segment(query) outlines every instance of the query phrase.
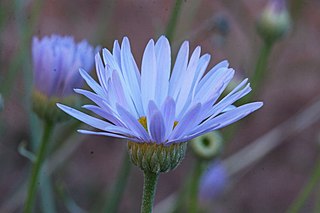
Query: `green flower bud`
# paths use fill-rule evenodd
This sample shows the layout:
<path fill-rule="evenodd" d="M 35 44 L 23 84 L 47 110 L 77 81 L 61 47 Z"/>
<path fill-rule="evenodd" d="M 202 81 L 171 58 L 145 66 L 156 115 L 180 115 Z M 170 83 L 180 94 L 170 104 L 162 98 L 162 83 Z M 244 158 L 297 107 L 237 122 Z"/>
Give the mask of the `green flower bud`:
<path fill-rule="evenodd" d="M 56 105 L 57 102 L 62 103 L 70 105 L 75 105 L 77 99 L 73 96 L 69 96 L 64 98 L 52 97 L 49 98 L 40 92 L 36 90 L 34 90 L 32 94 L 32 107 L 34 112 L 42 119 L 53 123 L 62 121 L 67 120 L 70 118 L 70 117 L 61 111 Z"/>
<path fill-rule="evenodd" d="M 161 144 L 151 143 L 139 143 L 128 141 L 128 148 L 129 154 L 131 158 L 132 163 L 137 166 L 142 170 L 146 172 L 151 172 L 157 174 L 161 172 L 167 172 L 174 169 L 180 164 L 184 157 L 186 151 L 187 143 L 181 143 L 173 144 L 166 146 Z"/>
<path fill-rule="evenodd" d="M 287 9 L 284 1 L 280 0 L 273 0 L 268 3 L 268 4 L 262 13 L 262 14 L 259 19 L 257 25 L 257 30 L 261 37 L 267 42 L 273 42 L 281 38 L 287 34 L 291 26 L 291 21 L 290 16 Z"/>
<path fill-rule="evenodd" d="M 213 131 L 215 132 L 208 133 L 194 139 L 190 142 L 191 147 L 195 155 L 200 159 L 206 160 L 210 160 L 214 158 L 219 155 L 222 149 L 223 145 L 223 139 L 221 135 L 218 131 Z"/>

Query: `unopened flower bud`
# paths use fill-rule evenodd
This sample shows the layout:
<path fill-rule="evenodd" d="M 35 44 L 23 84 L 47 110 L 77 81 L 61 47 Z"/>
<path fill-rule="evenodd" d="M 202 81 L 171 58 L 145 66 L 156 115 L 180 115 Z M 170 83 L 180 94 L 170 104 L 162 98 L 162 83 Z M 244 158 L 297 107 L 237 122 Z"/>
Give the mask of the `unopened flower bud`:
<path fill-rule="evenodd" d="M 83 68 L 89 71 L 92 69 L 94 61 L 94 48 L 89 45 L 87 41 L 76 43 L 72 37 L 68 36 L 64 36 L 52 35 L 39 39 L 34 36 L 32 44 L 33 68 L 34 87 L 32 97 L 34 111 L 42 118 L 51 121 L 58 121 L 67 116 L 61 114 L 55 104 L 59 102 L 70 104 L 74 103 L 75 99 L 73 96 L 73 89 L 78 88 L 82 86 L 83 81 L 79 73 L 79 68 Z"/>
<path fill-rule="evenodd" d="M 196 156 L 200 159 L 206 160 L 210 160 L 214 158 L 219 155 L 222 149 L 223 145 L 223 140 L 221 134 L 217 131 L 213 131 L 215 132 L 208 133 L 192 140 L 190 144 L 193 151 Z"/>
<path fill-rule="evenodd" d="M 270 0 L 259 19 L 257 24 L 257 28 L 258 32 L 263 39 L 267 42 L 273 42 L 281 38 L 288 33 L 289 30 L 291 25 L 290 15 L 289 14 L 284 1 L 282 0 Z"/>

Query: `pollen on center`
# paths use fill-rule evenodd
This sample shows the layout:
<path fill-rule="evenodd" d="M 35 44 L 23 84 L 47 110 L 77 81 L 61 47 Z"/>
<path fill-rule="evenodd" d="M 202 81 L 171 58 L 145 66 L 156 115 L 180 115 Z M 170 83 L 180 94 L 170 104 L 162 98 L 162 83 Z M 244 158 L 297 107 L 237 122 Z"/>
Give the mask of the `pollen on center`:
<path fill-rule="evenodd" d="M 138 119 L 138 120 L 140 124 L 144 127 L 147 132 L 148 132 L 147 121 L 147 120 L 146 116 L 143 116 Z M 174 129 L 177 125 L 179 122 L 178 121 L 174 121 L 173 128 Z"/>

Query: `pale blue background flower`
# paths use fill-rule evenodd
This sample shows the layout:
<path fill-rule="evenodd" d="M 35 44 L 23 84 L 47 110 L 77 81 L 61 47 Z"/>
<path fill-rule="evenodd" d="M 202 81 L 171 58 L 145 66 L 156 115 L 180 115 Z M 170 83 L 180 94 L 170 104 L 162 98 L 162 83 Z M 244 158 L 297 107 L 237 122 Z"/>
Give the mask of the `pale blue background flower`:
<path fill-rule="evenodd" d="M 220 194 L 221 194 L 226 187 L 229 178 L 226 169 L 219 161 L 215 161 L 210 165 L 208 169 L 203 175 L 201 178 L 199 190 L 199 199 L 208 201 L 213 199 Z"/>
<path fill-rule="evenodd" d="M 222 61 L 211 69 L 204 75 L 210 60 L 210 54 L 201 55 L 201 49 L 198 45 L 189 58 L 189 44 L 186 40 L 181 46 L 171 74 L 171 49 L 167 37 L 161 36 L 156 43 L 151 39 L 148 43 L 143 54 L 141 72 L 138 67 L 131 52 L 129 40 L 126 36 L 121 45 L 115 40 L 112 54 L 107 48 L 102 50 L 102 59 L 98 53 L 95 58 L 97 74 L 99 83 L 93 80 L 85 70 L 79 70 L 82 76 L 94 92 L 80 89 L 75 89 L 77 93 L 81 94 L 93 101 L 97 105 L 86 105 L 82 107 L 89 110 L 102 117 L 96 118 L 66 106 L 57 104 L 62 110 L 74 117 L 101 131 L 97 132 L 85 130 L 80 130 L 81 133 L 111 136 L 138 142 L 151 142 L 168 145 L 172 143 L 184 142 L 203 134 L 221 128 L 239 120 L 262 106 L 261 102 L 250 103 L 239 107 L 230 107 L 233 103 L 249 93 L 251 89 L 245 78 L 237 87 L 221 100 L 218 99 L 234 75 L 234 70 L 230 68 L 227 61 Z M 147 124 L 146 128 L 138 121 L 142 118 L 146 118 Z"/>
<path fill-rule="evenodd" d="M 83 68 L 88 72 L 90 72 L 94 63 L 94 48 L 84 40 L 78 43 L 75 42 L 73 37 L 67 36 L 52 35 L 50 36 L 46 36 L 41 39 L 34 37 L 32 44 L 33 68 L 33 76 L 35 89 L 48 97 L 56 96 L 57 97 L 64 97 L 72 94 L 73 87 L 81 87 L 83 81 L 78 71 L 79 68 Z"/>

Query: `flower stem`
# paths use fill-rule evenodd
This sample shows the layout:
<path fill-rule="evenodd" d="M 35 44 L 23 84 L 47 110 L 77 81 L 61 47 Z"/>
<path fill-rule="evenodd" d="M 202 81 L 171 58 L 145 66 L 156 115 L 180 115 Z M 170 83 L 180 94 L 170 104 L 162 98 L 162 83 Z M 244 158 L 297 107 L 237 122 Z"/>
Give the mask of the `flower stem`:
<path fill-rule="evenodd" d="M 29 184 L 27 197 L 24 208 L 24 213 L 31 213 L 32 211 L 33 203 L 35 196 L 38 183 L 40 169 L 45 158 L 46 151 L 49 143 L 49 139 L 53 129 L 53 123 L 46 121 L 45 123 L 43 136 L 40 145 L 36 158 L 36 160 L 33 166 L 32 171 L 31 178 Z"/>
<path fill-rule="evenodd" d="M 260 50 L 259 57 L 256 64 L 255 71 L 252 78 L 253 83 L 252 88 L 254 92 L 259 84 L 260 86 L 261 80 L 262 82 L 264 75 L 265 77 L 265 72 L 268 64 L 268 60 L 273 46 L 273 42 L 264 42 L 262 47 Z"/>
<path fill-rule="evenodd" d="M 144 180 L 143 195 L 142 200 L 141 213 L 151 213 L 153 208 L 154 199 L 155 197 L 156 187 L 159 175 L 158 173 L 155 173 L 144 171 Z"/>
<path fill-rule="evenodd" d="M 287 212 L 290 213 L 296 213 L 300 211 L 307 199 L 315 187 L 318 182 L 319 184 L 320 178 L 320 159 L 319 159 L 315 168 L 312 174 L 310 179 L 304 187 L 298 196 L 289 208 Z"/>
<path fill-rule="evenodd" d="M 172 41 L 174 36 L 174 31 L 177 23 L 178 17 L 180 13 L 181 10 L 182 0 L 176 0 L 175 4 L 170 17 L 166 30 L 166 33 L 165 33 L 169 41 Z"/>
<path fill-rule="evenodd" d="M 195 213 L 199 212 L 198 209 L 198 193 L 199 189 L 200 179 L 203 173 L 205 167 L 205 163 L 202 160 L 198 159 L 197 158 L 194 168 L 193 174 L 191 178 L 190 189 L 190 193 L 189 208 L 189 212 L 191 213 Z"/>
<path fill-rule="evenodd" d="M 127 182 L 131 167 L 131 164 L 129 156 L 127 152 L 123 154 L 124 155 L 121 167 L 118 175 L 116 179 L 117 180 L 115 184 L 114 184 L 110 194 L 109 193 L 109 198 L 106 205 L 104 213 L 105 212 L 112 213 L 117 212 L 118 206 L 119 206 L 119 202 L 122 196 Z"/>

